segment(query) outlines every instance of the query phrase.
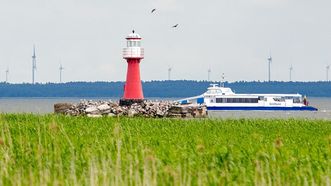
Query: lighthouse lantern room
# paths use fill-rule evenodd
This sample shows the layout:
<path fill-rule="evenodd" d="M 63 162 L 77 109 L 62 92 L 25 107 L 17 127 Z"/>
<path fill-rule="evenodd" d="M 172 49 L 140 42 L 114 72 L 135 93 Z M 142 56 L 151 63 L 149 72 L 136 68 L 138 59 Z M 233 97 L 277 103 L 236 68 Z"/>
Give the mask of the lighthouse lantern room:
<path fill-rule="evenodd" d="M 124 94 L 120 102 L 121 105 L 130 105 L 134 103 L 139 103 L 143 102 L 144 98 L 143 94 L 141 81 L 140 76 L 140 62 L 144 57 L 144 50 L 141 46 L 141 42 L 142 38 L 133 30 L 126 38 L 127 42 L 127 47 L 123 49 L 123 57 L 127 62 L 128 65 L 126 78 L 126 82 L 124 86 Z"/>

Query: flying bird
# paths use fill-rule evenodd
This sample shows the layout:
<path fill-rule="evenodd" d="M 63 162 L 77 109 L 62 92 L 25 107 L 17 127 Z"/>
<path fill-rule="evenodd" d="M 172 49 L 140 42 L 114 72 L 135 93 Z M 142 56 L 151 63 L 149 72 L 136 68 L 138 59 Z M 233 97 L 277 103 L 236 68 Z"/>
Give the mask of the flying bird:
<path fill-rule="evenodd" d="M 154 9 L 152 9 L 151 13 L 155 12 L 156 11 L 155 7 Z"/>
<path fill-rule="evenodd" d="M 172 28 L 176 28 L 179 24 L 175 24 L 177 25 L 172 26 Z"/>

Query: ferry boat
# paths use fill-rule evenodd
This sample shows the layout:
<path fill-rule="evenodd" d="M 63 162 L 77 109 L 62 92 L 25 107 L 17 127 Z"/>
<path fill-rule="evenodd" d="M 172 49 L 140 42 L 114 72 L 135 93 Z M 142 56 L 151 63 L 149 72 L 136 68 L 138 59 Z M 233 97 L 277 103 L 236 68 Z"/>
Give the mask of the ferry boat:
<path fill-rule="evenodd" d="M 304 97 L 300 94 L 237 94 L 233 92 L 230 88 L 222 86 L 218 86 L 218 84 L 211 84 L 211 85 L 206 92 L 199 96 L 192 97 L 179 100 L 177 101 L 181 104 L 205 104 L 208 110 L 230 110 L 249 110 L 256 111 L 254 110 L 271 111 L 317 111 L 318 109 L 312 106 L 308 106 L 308 102 L 306 97 Z"/>

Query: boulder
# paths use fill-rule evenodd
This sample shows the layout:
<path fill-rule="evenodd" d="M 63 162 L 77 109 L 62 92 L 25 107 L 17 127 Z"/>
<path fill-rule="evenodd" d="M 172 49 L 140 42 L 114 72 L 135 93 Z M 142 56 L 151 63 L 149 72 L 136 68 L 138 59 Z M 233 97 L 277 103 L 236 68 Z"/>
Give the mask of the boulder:
<path fill-rule="evenodd" d="M 158 108 L 156 111 L 156 116 L 161 117 L 163 117 L 165 114 L 165 112 Z"/>
<path fill-rule="evenodd" d="M 85 111 L 87 114 L 95 114 L 99 113 L 99 111 L 97 107 L 95 106 L 90 106 L 86 108 Z"/>
<path fill-rule="evenodd" d="M 66 112 L 75 107 L 76 106 L 70 103 L 56 103 L 58 104 L 54 104 L 54 111 L 55 113 L 66 114 Z"/>
<path fill-rule="evenodd" d="M 107 104 L 103 104 L 98 106 L 97 105 L 97 109 L 103 114 L 108 113 L 110 113 L 110 111 L 111 107 Z"/>
<path fill-rule="evenodd" d="M 138 112 L 137 111 L 133 109 L 129 109 L 127 115 L 130 117 L 132 117 L 138 114 Z"/>
<path fill-rule="evenodd" d="M 168 112 L 170 113 L 177 114 L 181 114 L 183 110 L 184 109 L 180 106 L 173 106 L 169 108 Z"/>
<path fill-rule="evenodd" d="M 117 116 L 113 113 L 108 113 L 107 117 L 108 116 L 109 117 L 113 117 Z"/>
<path fill-rule="evenodd" d="M 87 117 L 96 118 L 102 117 L 102 115 L 100 114 L 87 114 Z"/>

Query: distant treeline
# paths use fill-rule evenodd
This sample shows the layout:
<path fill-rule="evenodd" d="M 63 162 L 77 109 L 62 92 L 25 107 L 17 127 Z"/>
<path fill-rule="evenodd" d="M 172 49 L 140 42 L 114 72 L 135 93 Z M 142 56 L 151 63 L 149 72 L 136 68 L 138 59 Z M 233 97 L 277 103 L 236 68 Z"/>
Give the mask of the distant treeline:
<path fill-rule="evenodd" d="M 0 97 L 121 97 L 123 93 L 124 82 L 69 82 L 60 84 L 56 83 L 34 84 L 16 84 L 0 83 Z M 232 88 L 237 93 L 298 93 L 312 97 L 331 97 L 331 82 L 250 82 L 240 81 L 231 83 L 226 82 L 225 86 Z M 185 80 L 176 80 L 174 81 L 150 81 L 142 83 L 145 97 L 176 97 L 178 98 L 199 95 L 206 91 L 210 84 L 216 82 Z"/>

